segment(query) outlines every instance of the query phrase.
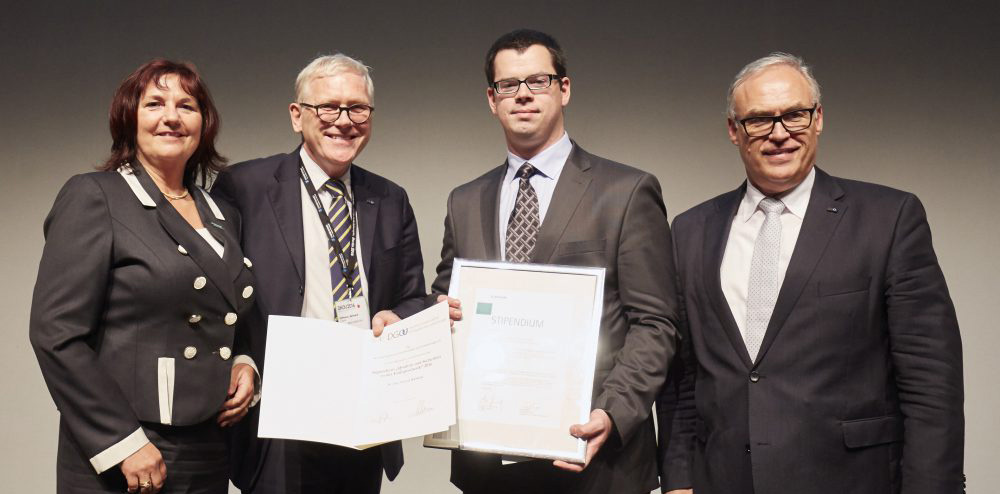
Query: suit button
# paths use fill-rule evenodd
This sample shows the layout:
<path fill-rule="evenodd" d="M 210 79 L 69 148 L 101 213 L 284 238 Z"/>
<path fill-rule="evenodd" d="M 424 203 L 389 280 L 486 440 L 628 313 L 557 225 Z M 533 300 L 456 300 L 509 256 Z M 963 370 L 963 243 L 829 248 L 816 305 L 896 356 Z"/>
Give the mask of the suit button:
<path fill-rule="evenodd" d="M 236 313 L 231 312 L 226 314 L 224 320 L 225 324 L 231 326 L 235 324 L 238 318 Z"/>
<path fill-rule="evenodd" d="M 222 360 L 229 360 L 231 356 L 232 353 L 230 348 L 224 346 L 219 349 L 219 356 L 220 356 Z"/>
<path fill-rule="evenodd" d="M 300 295 L 304 294 L 304 286 L 300 285 L 298 288 L 299 293 Z"/>
<path fill-rule="evenodd" d="M 751 449 L 749 444 L 746 444 L 745 447 L 745 451 L 747 454 L 751 454 Z"/>
<path fill-rule="evenodd" d="M 189 316 L 188 322 L 192 324 L 196 324 L 200 322 L 202 318 L 202 316 L 198 314 L 193 314 Z"/>
<path fill-rule="evenodd" d="M 207 283 L 207 279 L 203 276 L 198 276 L 194 281 L 193 285 L 196 290 L 200 290 L 205 287 Z"/>
<path fill-rule="evenodd" d="M 252 295 L 254 290 L 252 286 L 247 286 L 243 289 L 242 293 L 242 297 L 245 299 L 249 299 Z"/>
<path fill-rule="evenodd" d="M 184 350 L 183 354 L 186 360 L 187 359 L 193 359 L 197 354 L 197 350 L 194 346 L 189 346 L 184 349 Z"/>
<path fill-rule="evenodd" d="M 186 248 L 181 245 L 178 245 L 177 248 L 178 252 L 183 255 L 188 255 L 188 252 Z"/>
<path fill-rule="evenodd" d="M 247 268 L 252 268 L 253 264 L 247 257 L 244 257 L 243 260 L 244 263 Z"/>
<path fill-rule="evenodd" d="M 758 372 L 756 371 L 752 371 L 749 376 L 749 378 L 750 382 L 755 383 L 756 383 L 760 380 L 760 376 Z"/>

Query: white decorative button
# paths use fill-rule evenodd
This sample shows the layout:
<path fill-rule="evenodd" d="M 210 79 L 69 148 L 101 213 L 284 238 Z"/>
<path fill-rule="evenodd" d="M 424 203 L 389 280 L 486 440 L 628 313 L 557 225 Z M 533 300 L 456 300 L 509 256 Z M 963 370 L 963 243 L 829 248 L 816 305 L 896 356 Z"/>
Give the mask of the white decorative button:
<path fill-rule="evenodd" d="M 177 248 L 178 252 L 183 255 L 188 255 L 188 252 L 186 248 L 181 245 L 178 245 Z"/>
<path fill-rule="evenodd" d="M 246 267 L 248 268 L 252 268 L 253 264 L 248 258 L 244 257 L 243 261 Z"/>
<path fill-rule="evenodd" d="M 201 315 L 197 314 L 191 314 L 188 320 L 190 324 L 195 324 L 201 321 L 202 317 Z"/>
<path fill-rule="evenodd" d="M 205 287 L 207 280 L 204 276 L 199 276 L 194 280 L 194 284 L 193 285 L 196 290 L 199 290 Z"/>
<path fill-rule="evenodd" d="M 220 357 L 224 360 L 229 360 L 231 356 L 232 353 L 230 348 L 224 346 L 219 349 L 219 353 Z"/>
<path fill-rule="evenodd" d="M 197 350 L 194 346 L 189 346 L 184 349 L 184 357 L 189 360 L 194 358 L 197 354 Z"/>
<path fill-rule="evenodd" d="M 230 312 L 225 315 L 224 321 L 226 325 L 230 325 L 230 326 L 235 324 L 237 320 L 237 314 L 235 313 Z"/>
<path fill-rule="evenodd" d="M 254 290 L 253 287 L 248 285 L 243 289 L 242 294 L 242 298 L 246 299 L 250 298 L 252 295 Z"/>

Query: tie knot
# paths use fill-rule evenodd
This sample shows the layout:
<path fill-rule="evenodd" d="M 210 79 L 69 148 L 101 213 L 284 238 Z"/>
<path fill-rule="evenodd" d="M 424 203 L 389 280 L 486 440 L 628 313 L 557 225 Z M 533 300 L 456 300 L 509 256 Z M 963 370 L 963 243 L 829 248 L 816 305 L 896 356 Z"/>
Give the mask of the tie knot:
<path fill-rule="evenodd" d="M 346 195 L 346 185 L 341 181 L 337 179 L 329 179 L 323 186 L 332 193 L 335 197 L 340 196 Z"/>
<path fill-rule="evenodd" d="M 522 179 L 530 179 L 533 175 L 537 173 L 537 170 L 534 166 L 527 162 L 525 162 L 518 170 L 516 176 Z"/>
<path fill-rule="evenodd" d="M 771 197 L 767 197 L 760 202 L 760 208 L 764 211 L 766 215 L 777 214 L 781 213 L 785 209 L 785 205 L 779 200 Z"/>

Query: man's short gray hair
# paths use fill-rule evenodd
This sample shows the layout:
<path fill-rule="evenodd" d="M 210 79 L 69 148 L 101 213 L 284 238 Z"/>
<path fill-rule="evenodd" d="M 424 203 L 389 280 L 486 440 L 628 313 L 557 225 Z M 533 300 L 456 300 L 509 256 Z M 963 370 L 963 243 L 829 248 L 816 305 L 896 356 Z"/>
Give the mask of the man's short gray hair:
<path fill-rule="evenodd" d="M 783 65 L 796 69 L 809 83 L 813 98 L 813 104 L 820 104 L 821 93 L 819 84 L 813 76 L 810 67 L 805 64 L 802 58 L 783 52 L 774 52 L 766 56 L 758 59 L 746 65 L 738 72 L 729 88 L 727 99 L 727 114 L 730 119 L 736 118 L 733 102 L 734 91 L 749 78 L 772 66 Z"/>
<path fill-rule="evenodd" d="M 345 73 L 354 73 L 363 77 L 369 99 L 369 104 L 374 105 L 374 86 L 370 74 L 370 68 L 361 61 L 340 53 L 321 56 L 316 58 L 300 71 L 295 82 L 295 102 L 302 102 L 307 85 L 314 79 L 333 76 Z M 317 102 L 309 102 L 314 104 Z"/>

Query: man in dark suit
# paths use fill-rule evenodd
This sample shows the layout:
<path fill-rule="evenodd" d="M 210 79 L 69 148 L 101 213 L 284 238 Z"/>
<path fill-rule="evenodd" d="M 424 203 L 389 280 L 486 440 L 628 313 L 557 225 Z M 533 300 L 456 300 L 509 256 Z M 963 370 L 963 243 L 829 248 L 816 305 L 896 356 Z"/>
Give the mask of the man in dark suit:
<path fill-rule="evenodd" d="M 924 208 L 914 195 L 885 187 L 832 177 L 814 165 L 823 116 L 818 84 L 800 58 L 777 52 L 747 65 L 730 87 L 728 131 L 744 162 L 748 180 L 737 190 L 718 196 L 677 217 L 674 223 L 675 251 L 689 337 L 658 402 L 663 491 L 693 487 L 695 494 L 814 494 L 961 493 L 964 431 L 961 342 L 955 312 L 933 249 Z"/>
<path fill-rule="evenodd" d="M 487 103 L 504 131 L 508 149 L 507 162 L 453 191 L 449 197 L 442 254 L 432 292 L 447 294 L 454 257 L 605 267 L 604 304 L 590 422 L 574 426 L 566 433 L 588 440 L 585 465 L 532 460 L 503 466 L 499 455 L 455 451 L 452 457 L 451 481 L 466 493 L 646 492 L 656 487 L 655 442 L 651 406 L 676 348 L 676 311 L 669 227 L 658 181 L 651 174 L 592 155 L 571 141 L 564 130 L 563 109 L 570 101 L 570 83 L 561 49 L 553 38 L 537 31 L 519 30 L 500 37 L 486 55 Z"/>
<path fill-rule="evenodd" d="M 212 192 L 240 208 L 243 220 L 242 243 L 247 256 L 252 260 L 259 285 L 258 306 L 263 314 L 302 316 L 332 320 L 361 319 L 379 333 L 383 326 L 421 310 L 426 292 L 416 222 L 405 191 L 397 185 L 352 163 L 370 139 L 374 91 L 367 67 L 352 58 L 339 54 L 317 58 L 300 73 L 296 82 L 296 100 L 288 106 L 293 129 L 302 135 L 302 146 L 291 154 L 281 154 L 235 165 L 220 175 Z M 403 463 L 401 444 L 397 441 L 363 451 L 310 442 L 256 439 L 256 411 L 234 441 L 234 482 L 245 492 L 276 493 L 374 493 L 380 490 L 383 467 L 390 480 L 396 477 Z M 374 317 L 364 308 L 359 315 L 344 312 L 359 305 L 370 309 Z"/>

